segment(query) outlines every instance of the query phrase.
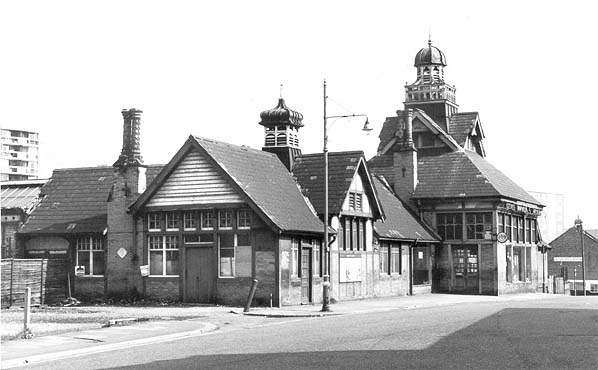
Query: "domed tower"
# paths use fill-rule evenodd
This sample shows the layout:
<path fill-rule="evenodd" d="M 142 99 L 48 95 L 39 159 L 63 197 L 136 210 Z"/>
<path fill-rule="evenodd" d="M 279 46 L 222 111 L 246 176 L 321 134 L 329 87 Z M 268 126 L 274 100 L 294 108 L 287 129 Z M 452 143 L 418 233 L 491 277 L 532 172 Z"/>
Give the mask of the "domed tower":
<path fill-rule="evenodd" d="M 301 150 L 299 146 L 298 131 L 303 125 L 302 121 L 303 117 L 301 113 L 294 111 L 287 107 L 283 98 L 281 96 L 277 106 L 269 110 L 263 111 L 260 115 L 261 121 L 258 123 L 264 127 L 264 146 L 261 150 L 276 154 L 287 168 L 291 170 L 293 165 L 294 159 L 301 154 Z"/>
<path fill-rule="evenodd" d="M 447 132 L 449 129 L 448 125 L 450 116 L 458 111 L 458 106 L 455 99 L 455 87 L 444 82 L 444 68 L 447 64 L 445 55 L 441 50 L 431 44 L 431 40 L 428 40 L 428 46 L 422 49 L 416 54 L 414 65 L 417 70 L 417 80 L 412 84 L 405 86 L 406 93 L 404 105 L 405 109 L 414 108 L 419 108 L 425 112 Z"/>

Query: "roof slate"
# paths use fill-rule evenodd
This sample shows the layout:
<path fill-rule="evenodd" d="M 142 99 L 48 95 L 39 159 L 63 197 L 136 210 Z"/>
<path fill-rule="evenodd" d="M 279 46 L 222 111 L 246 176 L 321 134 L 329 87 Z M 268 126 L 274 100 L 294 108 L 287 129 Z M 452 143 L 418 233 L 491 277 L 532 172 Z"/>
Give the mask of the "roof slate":
<path fill-rule="evenodd" d="M 464 146 L 466 142 L 467 138 L 472 132 L 474 130 L 476 121 L 478 117 L 478 112 L 465 112 L 461 113 L 457 113 L 453 114 L 450 118 L 449 125 L 449 133 L 457 142 L 460 146 Z"/>
<path fill-rule="evenodd" d="M 279 228 L 284 231 L 311 232 L 324 232 L 324 223 L 317 217 L 308 201 L 302 194 L 292 176 L 276 155 L 244 146 L 239 146 L 198 137 L 194 137 L 197 144 L 203 148 L 244 192 L 265 215 Z"/>
<path fill-rule="evenodd" d="M 339 213 L 341 210 L 348 191 L 357 169 L 360 160 L 363 156 L 363 152 L 359 151 L 348 151 L 346 152 L 329 152 L 328 157 L 329 199 L 329 213 Z M 306 194 L 315 208 L 318 214 L 324 214 L 324 153 L 315 153 L 298 156 L 293 169 L 293 173 L 301 187 L 302 191 Z"/>
<path fill-rule="evenodd" d="M 494 197 L 499 196 L 527 202 L 537 205 L 543 205 L 523 189 L 484 159 L 476 153 L 468 150 L 464 150 L 444 154 L 439 156 L 422 158 L 418 160 L 418 184 L 414 193 L 414 198 L 454 198 L 477 197 Z"/>
<path fill-rule="evenodd" d="M 52 177 L 41 190 L 41 196 L 44 196 L 39 205 L 32 213 L 19 233 L 47 233 L 51 234 L 62 233 L 102 232 L 106 227 L 106 202 L 114 180 L 114 167 L 102 167 L 59 169 L 54 171 Z"/>
<path fill-rule="evenodd" d="M 374 231 L 379 238 L 401 240 L 416 240 L 428 242 L 439 242 L 439 237 L 424 224 L 412 213 L 408 209 L 403 203 L 395 194 L 378 176 L 374 176 L 374 183 L 381 203 L 384 209 L 386 218 L 384 222 L 378 221 L 374 222 Z"/>

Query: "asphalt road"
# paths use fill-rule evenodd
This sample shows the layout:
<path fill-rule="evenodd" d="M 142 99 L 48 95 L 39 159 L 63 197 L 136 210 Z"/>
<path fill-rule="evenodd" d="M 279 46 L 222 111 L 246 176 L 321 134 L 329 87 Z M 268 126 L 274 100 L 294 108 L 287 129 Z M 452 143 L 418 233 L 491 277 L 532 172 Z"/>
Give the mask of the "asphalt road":
<path fill-rule="evenodd" d="M 558 300 L 550 299 L 501 303 L 483 303 L 350 315 L 303 319 L 272 319 L 257 327 L 229 326 L 207 335 L 188 339 L 119 350 L 31 366 L 26 369 L 246 369 L 491 369 L 598 369 L 598 297 L 572 297 Z"/>

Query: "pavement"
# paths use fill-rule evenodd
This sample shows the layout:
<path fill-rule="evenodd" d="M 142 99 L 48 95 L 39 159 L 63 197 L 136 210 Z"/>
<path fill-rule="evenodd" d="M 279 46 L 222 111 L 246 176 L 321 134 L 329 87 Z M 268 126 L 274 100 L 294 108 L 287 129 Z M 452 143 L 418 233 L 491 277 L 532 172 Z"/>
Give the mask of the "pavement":
<path fill-rule="evenodd" d="M 138 346 L 149 344 L 205 335 L 218 330 L 219 326 L 211 322 L 209 314 L 198 319 L 149 321 L 143 317 L 125 319 L 121 322 L 102 328 L 17 340 L 2 342 L 0 367 L 4 369 L 37 363 Z M 330 312 L 321 312 L 321 305 L 307 305 L 278 308 L 253 308 L 245 314 L 242 308 L 231 308 L 230 314 L 279 318 L 320 317 L 339 315 L 361 314 L 403 309 L 405 310 L 483 302 L 505 302 L 565 297 L 551 294 L 531 293 L 502 296 L 479 296 L 436 294 L 368 299 L 338 302 L 330 305 Z M 214 314 L 217 310 L 221 313 L 221 308 L 214 307 Z"/>

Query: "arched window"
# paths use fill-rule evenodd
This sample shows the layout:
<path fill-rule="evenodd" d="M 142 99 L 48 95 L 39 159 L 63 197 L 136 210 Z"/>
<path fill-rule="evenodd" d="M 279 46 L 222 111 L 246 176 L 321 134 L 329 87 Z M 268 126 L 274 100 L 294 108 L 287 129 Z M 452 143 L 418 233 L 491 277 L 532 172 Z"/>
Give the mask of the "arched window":
<path fill-rule="evenodd" d="M 274 146 L 275 144 L 275 135 L 273 134 L 267 134 L 265 137 L 265 146 Z"/>

